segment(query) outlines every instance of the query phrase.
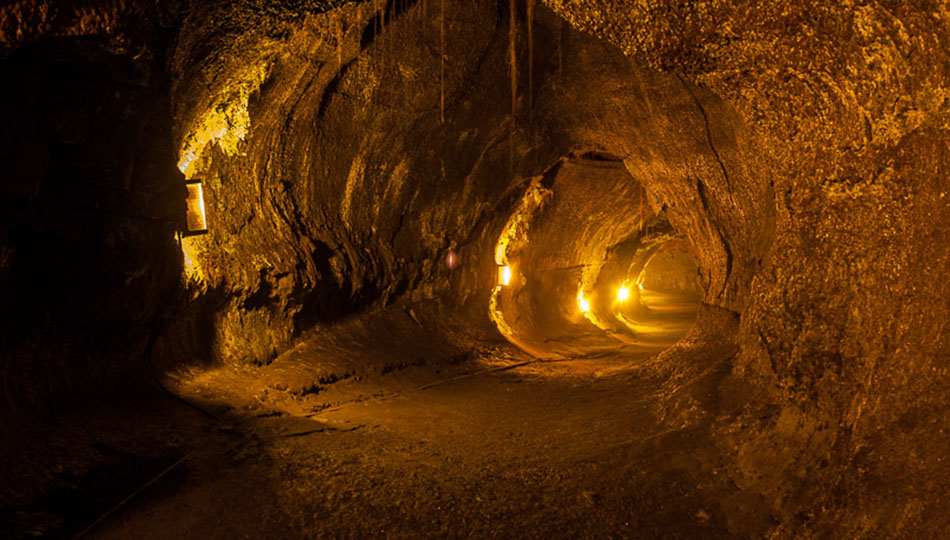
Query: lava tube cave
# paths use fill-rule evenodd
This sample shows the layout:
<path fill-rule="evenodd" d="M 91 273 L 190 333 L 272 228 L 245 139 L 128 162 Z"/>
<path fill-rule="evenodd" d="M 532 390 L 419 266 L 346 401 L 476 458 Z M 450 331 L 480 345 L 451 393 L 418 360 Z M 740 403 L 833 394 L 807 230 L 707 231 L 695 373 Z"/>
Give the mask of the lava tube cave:
<path fill-rule="evenodd" d="M 941 1 L 802 2 L 483 0 L 11 0 L 0 6 L 0 388 L 0 538 L 209 539 L 254 538 L 941 538 L 950 528 L 950 169 L 950 6 Z"/>

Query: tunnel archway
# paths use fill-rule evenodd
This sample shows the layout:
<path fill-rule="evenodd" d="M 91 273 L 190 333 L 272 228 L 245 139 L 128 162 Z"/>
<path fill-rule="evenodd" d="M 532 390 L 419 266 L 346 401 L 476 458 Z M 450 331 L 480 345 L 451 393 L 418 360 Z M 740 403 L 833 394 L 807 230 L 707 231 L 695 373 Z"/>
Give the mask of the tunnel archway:
<path fill-rule="evenodd" d="M 404 448 L 442 429 L 440 449 L 458 450 L 450 466 L 465 494 L 503 493 L 513 482 L 481 483 L 488 469 L 498 478 L 554 478 L 479 506 L 477 497 L 427 497 L 408 527 L 400 515 L 373 515 L 378 505 L 331 501 L 316 536 L 368 536 L 346 528 L 367 518 L 375 532 L 395 523 L 414 534 L 450 507 L 478 512 L 452 516 L 465 537 L 499 535 L 494 516 L 518 532 L 613 536 L 635 522 L 639 536 L 682 530 L 704 537 L 938 536 L 948 528 L 945 417 L 948 406 L 948 223 L 948 14 L 929 2 L 806 3 L 493 1 L 456 2 L 316 1 L 17 0 L 0 6 L 0 70 L 4 75 L 0 150 L 0 427 L 6 427 L 0 452 L 16 468 L 3 498 L 92 501 L 86 492 L 60 498 L 47 481 L 97 480 L 95 459 L 163 446 L 173 422 L 124 422 L 147 443 L 111 448 L 123 428 L 63 430 L 44 419 L 87 399 L 124 407 L 111 393 L 150 389 L 208 420 L 221 411 L 250 424 L 287 428 L 287 439 L 329 433 L 311 419 L 359 403 L 388 401 L 362 427 L 408 404 L 403 441 L 371 428 L 350 458 Z M 226 501 L 306 505 L 326 493 L 332 477 L 300 497 L 300 483 L 274 484 L 265 472 L 253 491 Z M 202 182 L 209 233 L 180 241 L 184 191 L 196 188 Z M 379 473 L 395 494 L 432 492 L 442 479 L 396 466 Z M 32 536 L 57 525 L 49 507 L 2 509 L 0 516 Z M 230 534 L 211 511 L 207 529 L 193 536 L 294 536 L 296 523 Z M 291 475 L 335 468 L 309 459 L 326 447 L 312 444 L 298 455 Z M 502 465 L 488 459 L 462 470 L 474 441 L 486 455 L 515 450 Z M 613 519 L 602 531 L 560 528 L 563 512 L 578 509 L 573 525 Z M 563 491 L 584 485 L 592 463 L 614 505 L 596 490 Z M 559 494 L 557 514 L 516 505 Z M 531 408 L 538 423 L 518 456 L 520 431 Z M 484 512 L 518 507 L 535 522 Z M 456 423 L 429 414 L 439 399 Z M 573 405 L 598 403 L 574 417 Z M 17 426 L 48 423 L 34 434 Z M 323 515 L 304 505 L 297 516 Z M 469 427 L 463 439 L 445 433 Z"/>
<path fill-rule="evenodd" d="M 703 293 L 699 279 L 698 267 L 684 239 L 674 237 L 645 250 L 649 255 L 638 257 L 634 256 L 630 266 L 631 278 L 629 287 L 631 300 L 621 304 L 617 316 L 639 341 L 659 346 L 672 346 L 689 332 L 696 320 Z"/>
<path fill-rule="evenodd" d="M 530 65 L 533 86 L 516 91 L 514 106 L 487 97 L 510 90 L 508 23 L 491 2 L 447 6 L 447 17 L 472 23 L 459 26 L 461 33 L 441 37 L 437 18 L 420 25 L 391 14 L 377 20 L 352 6 L 320 16 L 344 28 L 338 47 L 320 41 L 309 25 L 297 27 L 277 54 L 263 55 L 263 49 L 235 48 L 229 57 L 200 62 L 201 27 L 176 49 L 176 69 L 218 81 L 196 88 L 201 77 L 181 77 L 176 90 L 184 153 L 206 146 L 188 166 L 206 176 L 212 233 L 198 241 L 192 260 L 209 275 L 205 285 L 225 284 L 235 295 L 221 311 L 219 328 L 223 359 L 253 351 L 248 360 L 264 364 L 310 329 L 409 297 L 466 306 L 467 326 L 492 325 L 484 315 L 499 263 L 491 260 L 498 235 L 534 177 L 541 177 L 534 197 L 544 192 L 543 178 L 564 155 L 586 155 L 586 161 L 625 175 L 640 191 L 601 194 L 609 206 L 611 196 L 630 199 L 607 216 L 602 205 L 593 205 L 574 221 L 599 224 L 616 237 L 599 248 L 605 251 L 634 229 L 623 222 L 660 213 L 691 247 L 703 279 L 703 303 L 738 314 L 769 231 L 770 202 L 764 180 L 744 166 L 741 123 L 725 102 L 671 75 L 643 69 L 597 38 L 564 29 L 560 18 L 540 8 L 532 22 L 535 55 L 518 45 L 516 65 Z M 539 291 L 535 298 L 570 299 L 524 309 L 562 322 L 576 316 L 578 300 L 597 278 L 583 272 L 571 295 Z M 594 298 L 585 320 L 603 332 L 625 332 Z M 449 250 L 457 251 L 466 263 L 450 273 L 441 263 Z M 536 274 L 529 287 L 569 288 Z M 530 264 L 564 274 L 539 254 Z M 443 75 L 439 58 L 443 47 L 451 61 Z M 354 41 L 371 23 L 373 40 Z M 220 128 L 227 128 L 220 140 L 200 138 Z M 323 63 L 300 61 L 309 54 L 322 57 Z M 526 269 L 511 266 L 517 282 Z M 212 70 L 208 63 L 240 67 Z M 553 344 L 560 336 L 534 337 Z M 485 215 L 490 208 L 503 217 Z"/>
<path fill-rule="evenodd" d="M 506 339 L 534 356 L 558 358 L 610 354 L 641 357 L 659 352 L 683 336 L 692 324 L 701 296 L 697 272 L 682 235 L 676 232 L 663 214 L 655 214 L 646 201 L 645 189 L 630 176 L 620 159 L 605 153 L 579 152 L 567 156 L 531 182 L 500 235 L 494 251 L 499 276 L 489 303 L 490 316 Z M 649 286 L 657 285 L 657 290 L 648 289 L 649 306 L 642 297 L 644 276 L 650 276 Z M 681 283 L 684 272 L 691 273 L 691 281 Z M 675 312 L 681 316 L 663 317 L 662 312 Z M 657 255 L 677 253 L 685 258 Z"/>

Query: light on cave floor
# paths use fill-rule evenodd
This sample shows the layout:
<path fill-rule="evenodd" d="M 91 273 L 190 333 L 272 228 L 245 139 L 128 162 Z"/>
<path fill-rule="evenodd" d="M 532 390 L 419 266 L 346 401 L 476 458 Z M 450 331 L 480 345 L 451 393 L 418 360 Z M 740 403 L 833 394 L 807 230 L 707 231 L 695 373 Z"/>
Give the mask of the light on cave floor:
<path fill-rule="evenodd" d="M 588 300 L 584 296 L 582 291 L 578 293 L 577 301 L 579 308 L 581 312 L 587 314 L 590 310 L 590 305 Z"/>
<path fill-rule="evenodd" d="M 512 274 L 511 268 L 508 265 L 498 266 L 498 273 L 497 284 L 500 286 L 506 286 L 510 285 Z"/>
<path fill-rule="evenodd" d="M 619 302 L 623 302 L 629 299 L 630 295 L 630 291 L 627 286 L 623 286 L 617 290 L 617 299 Z"/>

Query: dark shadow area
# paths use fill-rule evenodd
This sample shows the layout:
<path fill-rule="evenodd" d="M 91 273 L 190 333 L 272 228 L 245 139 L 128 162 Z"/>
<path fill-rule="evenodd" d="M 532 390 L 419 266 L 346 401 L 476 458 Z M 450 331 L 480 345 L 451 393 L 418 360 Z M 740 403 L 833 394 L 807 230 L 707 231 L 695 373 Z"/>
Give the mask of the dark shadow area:
<path fill-rule="evenodd" d="M 0 71 L 5 82 L 0 99 L 4 121 L 0 131 L 0 165 L 3 171 L 0 187 L 0 234 L 3 265 L 0 275 L 0 348 L 3 352 L 2 372 L 4 409 L 10 413 L 22 407 L 36 411 L 54 409 L 78 395 L 126 382 L 130 376 L 144 382 L 144 366 L 139 362 L 152 323 L 172 306 L 182 292 L 180 253 L 174 236 L 184 209 L 184 185 L 174 166 L 167 88 L 159 66 L 136 61 L 98 38 L 62 38 L 22 47 L 1 61 Z"/>

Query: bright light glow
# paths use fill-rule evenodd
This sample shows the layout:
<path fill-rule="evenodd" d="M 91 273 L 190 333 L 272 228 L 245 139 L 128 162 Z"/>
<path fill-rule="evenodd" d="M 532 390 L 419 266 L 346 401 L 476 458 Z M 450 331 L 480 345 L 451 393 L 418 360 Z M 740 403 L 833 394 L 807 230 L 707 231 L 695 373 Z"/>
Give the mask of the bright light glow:
<path fill-rule="evenodd" d="M 184 275 L 188 278 L 200 282 L 205 280 L 205 276 L 198 262 L 200 253 L 202 249 L 200 245 L 201 241 L 196 237 L 186 237 L 181 239 L 181 245 L 183 256 L 183 265 Z"/>
<path fill-rule="evenodd" d="M 621 302 L 628 300 L 630 296 L 630 292 L 627 286 L 622 286 L 617 292 L 617 300 Z"/>
<path fill-rule="evenodd" d="M 510 266 L 505 265 L 498 267 L 498 285 L 502 286 L 506 286 L 510 285 L 512 274 Z"/>
<path fill-rule="evenodd" d="M 188 126 L 180 145 L 178 168 L 189 179 L 207 166 L 203 155 L 210 146 L 217 145 L 228 157 L 242 154 L 243 142 L 250 130 L 250 118 L 248 108 L 249 98 L 258 90 L 269 74 L 272 63 L 261 60 L 261 62 L 247 62 L 250 68 L 244 71 L 229 73 L 227 80 L 217 81 L 215 88 L 216 92 L 207 110 L 194 116 Z"/>
<path fill-rule="evenodd" d="M 503 265 L 505 258 L 505 251 L 507 244 L 507 240 L 504 244 L 500 239 L 499 242 L 496 246 L 495 251 L 495 261 L 497 265 Z"/>
<path fill-rule="evenodd" d="M 582 313 L 588 313 L 590 310 L 590 305 L 588 300 L 584 296 L 582 291 L 578 293 L 577 299 L 579 308 Z"/>

